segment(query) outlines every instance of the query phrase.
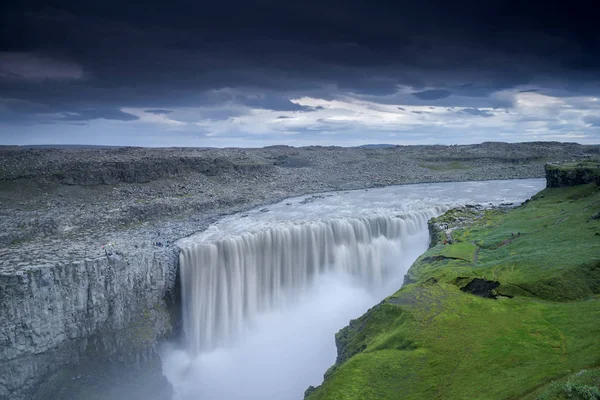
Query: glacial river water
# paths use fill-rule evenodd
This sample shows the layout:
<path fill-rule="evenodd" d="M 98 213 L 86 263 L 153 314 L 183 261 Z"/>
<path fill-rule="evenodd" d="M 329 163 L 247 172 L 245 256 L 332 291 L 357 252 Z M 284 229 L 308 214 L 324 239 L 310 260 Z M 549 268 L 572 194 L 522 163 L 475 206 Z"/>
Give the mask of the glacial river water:
<path fill-rule="evenodd" d="M 536 179 L 410 185 L 344 192 L 334 192 L 288 199 L 268 207 L 226 217 L 203 232 L 180 241 L 181 253 L 180 258 L 184 331 L 184 348 L 166 346 L 163 352 L 163 371 L 174 387 L 176 400 L 207 399 L 214 400 L 301 399 L 307 386 L 320 384 L 324 372 L 335 362 L 336 352 L 334 335 L 341 328 L 400 287 L 405 273 L 417 257 L 428 248 L 427 220 L 453 207 L 468 204 L 496 205 L 503 203 L 519 204 L 543 188 L 546 180 Z"/>

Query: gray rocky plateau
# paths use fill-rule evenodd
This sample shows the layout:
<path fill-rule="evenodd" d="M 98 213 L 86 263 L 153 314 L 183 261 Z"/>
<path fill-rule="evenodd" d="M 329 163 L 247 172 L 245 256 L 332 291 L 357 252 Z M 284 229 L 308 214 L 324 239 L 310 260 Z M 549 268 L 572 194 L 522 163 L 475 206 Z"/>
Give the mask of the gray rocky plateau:
<path fill-rule="evenodd" d="M 104 149 L 30 149 L 0 146 L 0 383 L 0 399 L 77 398 L 78 386 L 99 365 L 157 365 L 156 345 L 178 329 L 178 251 L 174 241 L 205 228 L 223 215 L 238 212 L 269 212 L 257 208 L 292 196 L 338 190 L 347 190 L 410 183 L 543 177 L 545 162 L 583 159 L 600 155 L 600 146 L 586 146 L 570 143 L 535 142 L 515 144 L 494 143 L 460 146 L 399 146 L 384 148 L 294 147 L 278 146 L 260 149 L 128 148 Z M 147 389 L 157 399 L 169 395 L 151 385 Z M 149 380 L 156 383 L 162 378 L 154 376 Z"/>

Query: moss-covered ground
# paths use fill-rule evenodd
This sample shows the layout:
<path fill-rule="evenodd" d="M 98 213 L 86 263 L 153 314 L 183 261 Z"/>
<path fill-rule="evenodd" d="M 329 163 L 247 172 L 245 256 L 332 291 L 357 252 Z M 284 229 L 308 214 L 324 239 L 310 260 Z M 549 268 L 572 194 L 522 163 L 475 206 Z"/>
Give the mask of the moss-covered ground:
<path fill-rule="evenodd" d="M 594 184 L 557 189 L 546 189 L 521 206 L 508 211 L 496 210 L 482 212 L 470 223 L 452 232 L 452 244 L 444 244 L 440 239 L 411 267 L 410 276 L 414 280 L 338 333 L 336 337 L 339 352 L 338 363 L 329 370 L 323 385 L 307 393 L 307 399 L 363 400 L 374 399 L 598 399 L 600 357 L 600 219 L 591 217 L 600 212 L 600 189 Z M 496 298 L 485 298 L 461 291 L 474 277 L 500 283 L 491 293 Z"/>

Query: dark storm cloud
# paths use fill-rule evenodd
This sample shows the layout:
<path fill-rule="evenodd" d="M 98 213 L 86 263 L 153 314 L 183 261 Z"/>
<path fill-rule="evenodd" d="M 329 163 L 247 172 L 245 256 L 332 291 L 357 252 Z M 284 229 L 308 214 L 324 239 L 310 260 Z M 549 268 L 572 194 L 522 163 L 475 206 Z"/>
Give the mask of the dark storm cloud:
<path fill-rule="evenodd" d="M 456 86 L 450 88 L 453 95 L 458 96 L 462 96 L 480 98 L 484 98 L 497 91 L 503 89 L 507 89 L 511 88 L 515 84 L 522 82 L 511 81 L 507 79 L 501 80 L 495 78 L 492 83 L 480 84 L 476 84 L 468 83 Z"/>
<path fill-rule="evenodd" d="M 561 86 L 563 92 L 579 93 L 599 90 L 594 81 L 600 68 L 600 38 L 596 25 L 597 10 L 584 8 L 576 1 L 548 1 L 540 8 L 536 4 L 511 1 L 488 2 L 474 1 L 373 2 L 365 0 L 344 2 L 323 1 L 285 2 L 277 1 L 161 2 L 137 3 L 108 0 L 100 2 L 60 1 L 52 4 L 33 1 L 3 8 L 1 20 L 0 55 L 0 96 L 22 102 L 11 107 L 11 116 L 53 113 L 69 121 L 97 119 L 133 120 L 138 118 L 119 110 L 124 107 L 142 108 L 153 114 L 167 114 L 171 109 L 233 104 L 280 111 L 315 111 L 289 100 L 304 96 L 332 99 L 351 94 L 392 102 L 395 91 L 404 85 L 412 89 L 412 104 L 477 107 L 476 101 L 488 101 L 484 106 L 500 107 L 510 105 L 503 99 L 486 100 L 495 91 L 533 84 L 540 79 Z M 240 111 L 219 109 L 215 115 L 233 115 Z M 20 76 L 15 70 L 28 70 Z"/>
<path fill-rule="evenodd" d="M 427 91 L 417 92 L 413 93 L 414 96 L 422 100 L 435 100 L 442 99 L 448 97 L 452 94 L 452 92 L 445 90 L 425 90 Z"/>

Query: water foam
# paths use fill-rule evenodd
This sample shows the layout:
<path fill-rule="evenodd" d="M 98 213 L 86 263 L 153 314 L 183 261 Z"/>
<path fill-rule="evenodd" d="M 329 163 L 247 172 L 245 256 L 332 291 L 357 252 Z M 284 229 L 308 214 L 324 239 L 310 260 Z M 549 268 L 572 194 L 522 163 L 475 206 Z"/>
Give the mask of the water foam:
<path fill-rule="evenodd" d="M 544 180 L 512 180 L 399 186 L 363 191 L 328 193 L 308 198 L 292 198 L 268 207 L 268 212 L 259 209 L 226 217 L 205 231 L 179 241 L 185 348 L 166 351 L 163 358 L 163 370 L 176 389 L 176 399 L 261 399 L 265 398 L 298 399 L 307 385 L 320 383 L 322 374 L 335 360 L 334 332 L 400 287 L 403 276 L 411 264 L 428 246 L 427 219 L 455 206 L 471 203 L 489 204 L 520 203 L 544 187 Z"/>
<path fill-rule="evenodd" d="M 296 298 L 321 275 L 327 273 L 341 273 L 352 277 L 366 287 L 373 290 L 381 288 L 390 277 L 398 272 L 396 266 L 411 238 L 426 230 L 428 219 L 442 212 L 440 207 L 399 216 L 328 220 L 274 228 L 207 243 L 196 243 L 182 249 L 180 255 L 184 328 L 188 348 L 193 354 L 230 344 L 240 335 L 255 316 L 282 306 Z"/>

